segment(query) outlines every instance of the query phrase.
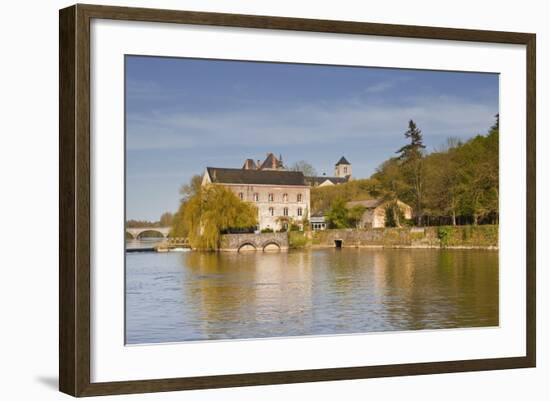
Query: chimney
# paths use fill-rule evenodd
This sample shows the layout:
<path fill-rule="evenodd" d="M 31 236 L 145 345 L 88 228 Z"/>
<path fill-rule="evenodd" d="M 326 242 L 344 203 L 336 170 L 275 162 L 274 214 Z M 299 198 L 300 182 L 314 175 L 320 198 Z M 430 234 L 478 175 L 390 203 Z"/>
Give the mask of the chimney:
<path fill-rule="evenodd" d="M 259 158 L 257 161 L 257 169 L 260 169 L 261 167 L 261 163 Z"/>

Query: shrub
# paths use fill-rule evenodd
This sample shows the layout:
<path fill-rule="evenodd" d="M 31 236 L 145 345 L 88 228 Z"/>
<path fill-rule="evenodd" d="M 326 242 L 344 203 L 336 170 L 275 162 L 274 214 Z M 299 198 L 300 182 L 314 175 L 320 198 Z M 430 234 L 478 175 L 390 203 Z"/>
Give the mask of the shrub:
<path fill-rule="evenodd" d="M 272 233 L 274 232 L 273 229 L 269 228 L 265 228 L 260 231 L 262 233 Z"/>
<path fill-rule="evenodd" d="M 450 227 L 445 226 L 441 226 L 439 227 L 438 228 L 437 235 L 439 240 L 441 241 L 441 245 L 443 246 L 447 246 L 448 245 L 451 234 L 452 228 Z"/>
<path fill-rule="evenodd" d="M 304 233 L 302 232 L 290 232 L 289 239 L 289 247 L 293 249 L 299 248 L 303 248 L 307 246 L 308 246 L 308 239 Z"/>

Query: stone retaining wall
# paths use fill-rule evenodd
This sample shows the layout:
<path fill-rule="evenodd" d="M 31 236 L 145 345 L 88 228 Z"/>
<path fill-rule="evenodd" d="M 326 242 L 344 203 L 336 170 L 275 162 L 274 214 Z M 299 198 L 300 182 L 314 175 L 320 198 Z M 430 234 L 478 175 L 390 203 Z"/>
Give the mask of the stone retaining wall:
<path fill-rule="evenodd" d="M 336 247 L 336 241 L 341 241 L 341 247 L 402 247 L 425 248 L 438 248 L 442 247 L 453 248 L 471 248 L 498 249 L 498 226 L 457 226 L 453 227 L 374 228 L 370 229 L 337 229 L 313 232 L 311 238 L 311 246 L 316 247 Z"/>

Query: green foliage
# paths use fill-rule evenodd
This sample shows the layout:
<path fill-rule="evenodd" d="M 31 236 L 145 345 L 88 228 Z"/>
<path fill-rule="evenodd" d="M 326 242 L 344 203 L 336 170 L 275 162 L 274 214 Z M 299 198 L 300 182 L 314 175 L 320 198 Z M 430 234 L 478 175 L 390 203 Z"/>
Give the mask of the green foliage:
<path fill-rule="evenodd" d="M 289 234 L 289 246 L 291 249 L 302 248 L 309 246 L 309 241 L 304 232 L 299 232 L 291 231 Z"/>
<path fill-rule="evenodd" d="M 405 135 L 411 142 L 398 150 L 399 156 L 385 161 L 371 178 L 379 183 L 378 189 L 382 197 L 388 200 L 398 199 L 414 207 L 417 224 L 425 223 L 440 224 L 459 224 L 498 223 L 499 173 L 499 125 L 497 114 L 495 123 L 485 135 L 478 135 L 464 143 L 450 137 L 446 146 L 429 154 L 424 154 L 421 134 L 416 125 L 410 126 Z"/>
<path fill-rule="evenodd" d="M 232 229 L 246 229 L 257 225 L 257 209 L 253 204 L 241 201 L 231 190 L 217 185 L 209 185 L 194 189 L 195 193 L 182 202 L 180 208 L 174 217 L 174 224 L 171 236 L 187 236 L 192 247 L 202 249 L 214 250 L 219 248 L 220 234 Z"/>
<path fill-rule="evenodd" d="M 397 151 L 399 165 L 402 177 L 402 181 L 414 207 L 419 226 L 423 213 L 423 199 L 425 187 L 425 166 L 423 150 L 425 148 L 420 128 L 419 130 L 413 120 L 409 120 L 409 129 L 404 134 L 405 138 L 410 140 L 410 143 L 404 146 Z M 395 224 L 399 225 L 398 220 Z"/>
<path fill-rule="evenodd" d="M 272 233 L 274 232 L 273 229 L 269 228 L 265 228 L 261 230 L 261 233 Z"/>
<path fill-rule="evenodd" d="M 366 210 L 365 206 L 357 205 L 347 210 L 347 214 L 348 226 L 353 227 L 360 228 L 360 223 L 363 215 Z"/>
<path fill-rule="evenodd" d="M 404 225 L 410 225 L 411 221 L 406 219 L 402 208 L 397 200 L 389 202 L 385 208 L 385 227 L 401 227 Z"/>
<path fill-rule="evenodd" d="M 346 202 L 342 199 L 337 199 L 331 206 L 329 210 L 326 212 L 325 217 L 326 220 L 329 224 L 330 228 L 340 229 L 341 228 L 349 228 L 348 210 L 346 207 Z"/>
<path fill-rule="evenodd" d="M 184 184 L 180 189 L 180 195 L 182 196 L 181 201 L 184 202 L 200 192 L 202 184 L 202 176 L 198 174 L 193 175 L 188 184 Z"/>
<path fill-rule="evenodd" d="M 168 227 L 172 225 L 173 214 L 169 212 L 163 213 L 158 221 L 139 220 L 131 219 L 126 221 L 126 228 L 135 228 L 140 227 L 138 228 L 147 227 L 153 228 L 164 227 Z"/>
<path fill-rule="evenodd" d="M 334 202 L 340 199 L 344 200 L 346 202 L 350 201 L 370 199 L 381 195 L 381 185 L 376 179 L 356 179 L 346 183 L 332 186 L 316 187 L 311 188 L 310 197 L 311 195 L 311 208 L 313 213 L 324 212 L 329 209 Z"/>
<path fill-rule="evenodd" d="M 426 148 L 423 143 L 423 139 L 421 131 L 416 125 L 413 120 L 409 120 L 408 130 L 404 133 L 405 139 L 410 139 L 410 143 L 404 146 L 397 151 L 399 155 L 399 159 L 404 161 L 408 161 L 422 157 L 422 149 Z"/>
<path fill-rule="evenodd" d="M 347 228 L 359 228 L 360 222 L 366 208 L 360 205 L 358 205 L 348 209 L 346 206 L 346 201 L 341 198 L 335 200 L 325 214 L 325 218 L 330 228 L 336 229 Z"/>
<path fill-rule="evenodd" d="M 172 225 L 173 221 L 173 214 L 169 212 L 166 212 L 162 214 L 159 221 L 161 227 L 169 227 Z"/>
<path fill-rule="evenodd" d="M 447 246 L 449 241 L 449 236 L 450 238 L 452 228 L 447 226 L 440 226 L 442 227 L 438 227 L 437 232 L 438 239 L 440 240 L 442 246 Z"/>
<path fill-rule="evenodd" d="M 443 226 L 437 227 L 437 236 L 441 242 L 441 246 L 485 246 L 498 247 L 498 225 L 466 225 L 464 226 Z"/>
<path fill-rule="evenodd" d="M 385 226 L 388 227 L 397 227 L 397 223 L 394 212 L 394 208 L 390 205 L 388 205 L 385 209 Z"/>

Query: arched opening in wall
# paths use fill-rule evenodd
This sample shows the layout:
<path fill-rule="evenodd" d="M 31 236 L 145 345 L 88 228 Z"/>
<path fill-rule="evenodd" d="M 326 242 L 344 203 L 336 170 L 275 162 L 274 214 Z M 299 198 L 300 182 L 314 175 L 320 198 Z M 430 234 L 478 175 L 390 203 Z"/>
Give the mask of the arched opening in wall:
<path fill-rule="evenodd" d="M 241 247 L 238 248 L 238 252 L 245 252 L 256 251 L 256 247 L 252 244 L 250 243 L 245 243 L 239 246 Z"/>
<path fill-rule="evenodd" d="M 125 238 L 126 240 L 130 240 L 134 239 L 134 236 L 130 233 L 126 231 L 125 232 Z"/>
<path fill-rule="evenodd" d="M 343 244 L 343 240 L 339 239 L 336 239 L 335 241 L 334 239 L 335 247 L 339 249 L 342 248 Z"/>
<path fill-rule="evenodd" d="M 263 246 L 263 251 L 266 252 L 276 252 L 280 251 L 280 245 L 274 242 L 269 242 L 271 243 L 268 243 Z"/>
<path fill-rule="evenodd" d="M 164 238 L 164 234 L 159 231 L 152 229 L 151 230 L 147 230 L 143 231 L 137 235 L 137 239 L 154 238 Z"/>

